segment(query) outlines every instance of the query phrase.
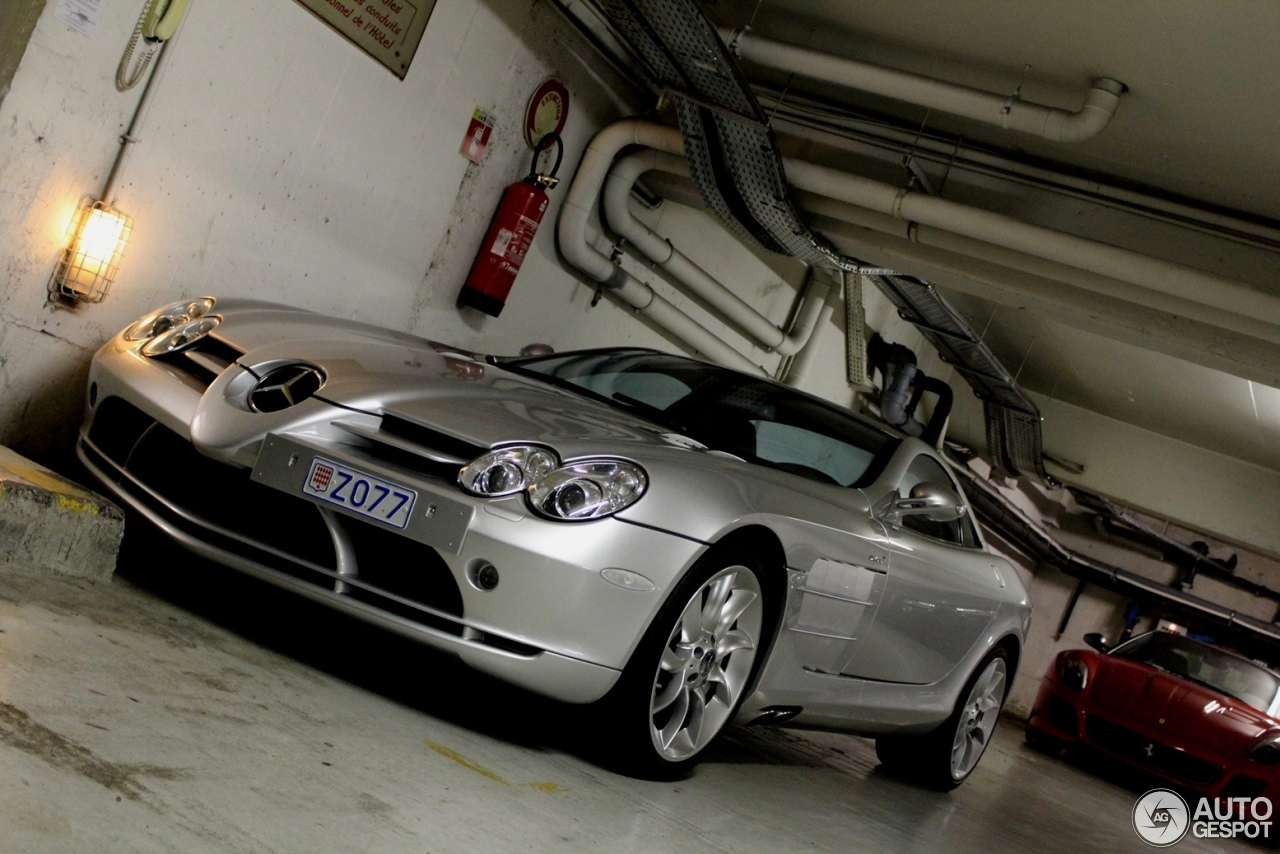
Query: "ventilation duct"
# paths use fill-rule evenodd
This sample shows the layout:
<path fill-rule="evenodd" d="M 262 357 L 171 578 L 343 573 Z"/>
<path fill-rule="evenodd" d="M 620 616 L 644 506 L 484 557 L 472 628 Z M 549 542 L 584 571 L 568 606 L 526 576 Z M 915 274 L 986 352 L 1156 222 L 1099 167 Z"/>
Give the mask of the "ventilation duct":
<path fill-rule="evenodd" d="M 709 208 L 733 233 L 768 250 L 790 255 L 814 267 L 861 273 L 866 268 L 855 259 L 844 257 L 804 223 L 792 198 L 777 144 L 767 119 L 716 30 L 692 0 L 600 0 L 600 8 L 644 63 L 649 77 L 673 99 L 693 179 Z M 991 452 L 1001 472 L 1047 480 L 1040 455 L 1039 413 L 965 321 L 932 286 L 909 277 L 879 275 L 871 278 L 936 347 L 941 341 L 951 346 L 938 349 L 966 378 L 985 403 Z"/>

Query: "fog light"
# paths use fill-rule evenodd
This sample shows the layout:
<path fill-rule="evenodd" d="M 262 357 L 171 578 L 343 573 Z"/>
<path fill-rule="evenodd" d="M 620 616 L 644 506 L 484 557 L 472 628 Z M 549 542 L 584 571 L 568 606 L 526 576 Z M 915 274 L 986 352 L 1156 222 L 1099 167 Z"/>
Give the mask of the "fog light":
<path fill-rule="evenodd" d="M 495 566 L 487 562 L 482 562 L 476 566 L 473 575 L 476 586 L 483 590 L 492 590 L 498 586 L 500 580 L 498 571 Z"/>

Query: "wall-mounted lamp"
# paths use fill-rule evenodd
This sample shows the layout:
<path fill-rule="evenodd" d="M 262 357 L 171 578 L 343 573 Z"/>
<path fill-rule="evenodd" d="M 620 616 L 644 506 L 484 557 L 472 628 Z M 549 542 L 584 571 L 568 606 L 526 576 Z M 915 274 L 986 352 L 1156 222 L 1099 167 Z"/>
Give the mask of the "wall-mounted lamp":
<path fill-rule="evenodd" d="M 80 202 L 69 229 L 72 238 L 70 246 L 62 251 L 55 266 L 50 282 L 50 295 L 78 302 L 98 303 L 104 299 L 115 276 L 126 245 L 133 228 L 134 219 L 105 203 L 86 196 Z"/>

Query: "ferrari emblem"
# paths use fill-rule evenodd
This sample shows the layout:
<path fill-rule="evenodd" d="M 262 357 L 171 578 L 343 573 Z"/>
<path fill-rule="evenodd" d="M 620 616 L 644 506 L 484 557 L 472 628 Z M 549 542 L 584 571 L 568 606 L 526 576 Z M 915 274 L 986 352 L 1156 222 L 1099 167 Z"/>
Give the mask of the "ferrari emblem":
<path fill-rule="evenodd" d="M 1149 743 L 1142 749 L 1148 759 L 1153 758 L 1155 750 L 1154 743 Z"/>

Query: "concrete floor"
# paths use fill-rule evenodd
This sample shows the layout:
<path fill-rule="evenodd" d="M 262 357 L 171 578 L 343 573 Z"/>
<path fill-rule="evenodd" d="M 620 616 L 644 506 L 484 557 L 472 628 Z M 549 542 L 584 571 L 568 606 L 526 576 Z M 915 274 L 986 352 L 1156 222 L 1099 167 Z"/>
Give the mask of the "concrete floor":
<path fill-rule="evenodd" d="M 634 781 L 601 769 L 582 748 L 585 735 L 599 735 L 587 716 L 473 674 L 446 658 L 166 548 L 155 546 L 152 564 L 177 576 L 198 569 L 196 582 L 175 582 L 129 558 L 109 586 L 49 579 L 23 572 L 0 574 L 0 850 L 7 852 L 460 852 L 1035 851 L 1143 851 L 1129 819 L 1142 785 L 1120 786 L 1024 747 L 1018 726 L 1005 720 L 975 777 L 950 795 L 924 791 L 877 771 L 872 742 L 850 736 L 733 729 L 687 780 L 666 784 Z M 1259 850 L 1242 842 L 1188 839 L 1176 846 L 1181 852 Z"/>

